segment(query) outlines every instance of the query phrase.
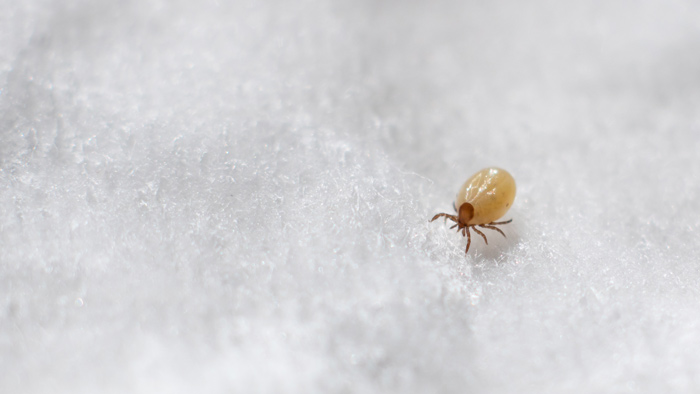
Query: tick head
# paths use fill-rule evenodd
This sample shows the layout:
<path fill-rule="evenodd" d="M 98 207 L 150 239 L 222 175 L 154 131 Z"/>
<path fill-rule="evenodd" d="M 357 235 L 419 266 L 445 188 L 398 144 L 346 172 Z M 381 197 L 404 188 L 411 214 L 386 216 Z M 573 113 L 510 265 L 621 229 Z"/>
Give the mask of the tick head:
<path fill-rule="evenodd" d="M 460 223 L 463 225 L 467 225 L 469 222 L 474 216 L 474 207 L 469 203 L 463 203 L 459 208 L 458 218 Z"/>

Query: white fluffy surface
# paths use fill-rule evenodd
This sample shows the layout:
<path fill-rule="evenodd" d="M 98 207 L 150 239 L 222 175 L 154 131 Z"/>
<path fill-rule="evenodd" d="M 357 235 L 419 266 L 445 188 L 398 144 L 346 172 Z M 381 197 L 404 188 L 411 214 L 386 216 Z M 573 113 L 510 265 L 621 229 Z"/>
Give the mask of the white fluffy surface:
<path fill-rule="evenodd" d="M 692 1 L 371 1 L 98 1 L 0 0 L 0 309 L 0 393 L 280 393 L 699 392 L 700 377 L 700 4 Z M 491 232 L 489 247 L 476 237 L 469 255 L 464 255 L 465 240 L 441 223 L 427 223 L 434 213 L 450 210 L 457 187 L 474 171 L 494 164 L 512 172 L 519 187 L 505 239 Z"/>

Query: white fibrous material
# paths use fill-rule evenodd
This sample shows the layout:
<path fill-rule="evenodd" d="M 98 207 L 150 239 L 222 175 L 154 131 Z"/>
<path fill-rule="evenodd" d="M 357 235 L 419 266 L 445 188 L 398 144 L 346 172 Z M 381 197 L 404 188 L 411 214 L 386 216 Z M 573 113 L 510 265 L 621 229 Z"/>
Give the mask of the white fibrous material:
<path fill-rule="evenodd" d="M 700 77 L 699 4 L 662 1 L 570 2 L 350 1 L 86 1 L 0 0 L 0 393 L 539 393 L 700 392 Z M 450 212 L 458 188 L 472 173 L 491 165 L 509 170 L 517 184 L 517 196 L 501 227 L 508 238 L 489 232 L 489 246 L 473 234 L 469 255 L 464 254 L 466 239 L 440 221 L 428 222 L 437 212 Z"/>

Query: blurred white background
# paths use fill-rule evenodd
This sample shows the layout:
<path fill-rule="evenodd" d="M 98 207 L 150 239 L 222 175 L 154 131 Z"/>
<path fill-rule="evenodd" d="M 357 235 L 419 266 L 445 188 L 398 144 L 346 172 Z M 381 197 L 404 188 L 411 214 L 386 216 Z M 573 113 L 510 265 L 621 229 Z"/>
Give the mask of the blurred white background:
<path fill-rule="evenodd" d="M 689 1 L 347 1 L 0 1 L 0 393 L 283 393 L 700 392 L 700 23 L 700 3 Z M 510 170 L 519 186 L 504 239 L 492 232 L 488 247 L 475 237 L 469 256 L 464 255 L 465 240 L 439 222 L 427 223 L 434 213 L 450 211 L 457 188 L 473 172 L 493 164 Z"/>

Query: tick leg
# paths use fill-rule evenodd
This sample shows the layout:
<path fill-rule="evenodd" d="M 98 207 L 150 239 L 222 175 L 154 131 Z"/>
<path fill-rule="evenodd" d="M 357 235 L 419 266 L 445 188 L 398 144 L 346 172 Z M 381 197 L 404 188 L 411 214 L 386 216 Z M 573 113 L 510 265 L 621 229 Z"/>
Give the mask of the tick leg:
<path fill-rule="evenodd" d="M 490 225 L 480 225 L 480 227 L 485 228 L 491 229 L 497 231 L 503 235 L 503 236 L 507 238 L 505 234 L 498 228 L 494 226 Z"/>
<path fill-rule="evenodd" d="M 493 222 L 487 224 L 489 225 L 500 225 L 507 224 L 512 222 L 512 219 L 509 220 L 501 222 Z"/>
<path fill-rule="evenodd" d="M 452 226 L 449 228 L 452 229 L 458 226 L 458 224 L 456 224 Z M 458 230 L 459 232 L 459 229 Z"/>
<path fill-rule="evenodd" d="M 468 240 L 465 252 L 465 254 L 467 254 L 469 250 L 471 242 L 471 238 L 469 228 L 469 226 L 468 226 L 466 227 L 465 227 Z"/>
<path fill-rule="evenodd" d="M 451 215 L 444 213 L 438 213 L 440 214 L 436 214 L 430 221 L 431 222 L 439 218 L 440 217 L 445 217 L 445 223 L 447 219 L 449 219 L 455 222 L 458 222 L 457 217 L 453 215 Z"/>
<path fill-rule="evenodd" d="M 456 213 L 457 212 L 458 212 L 454 201 L 453 203 L 453 207 Z"/>
<path fill-rule="evenodd" d="M 480 235 L 484 240 L 486 244 L 487 246 L 488 244 L 488 242 L 486 236 L 479 230 L 475 227 L 472 227 L 474 231 Z"/>

